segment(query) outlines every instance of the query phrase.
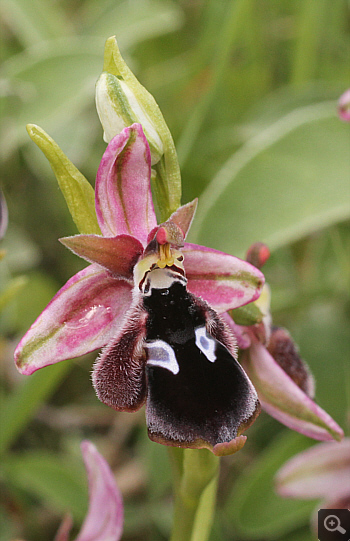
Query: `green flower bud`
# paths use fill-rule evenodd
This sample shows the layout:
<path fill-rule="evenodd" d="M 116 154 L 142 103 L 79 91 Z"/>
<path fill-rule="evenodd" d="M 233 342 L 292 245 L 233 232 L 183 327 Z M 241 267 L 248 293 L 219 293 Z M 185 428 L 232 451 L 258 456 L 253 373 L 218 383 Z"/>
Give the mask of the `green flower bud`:
<path fill-rule="evenodd" d="M 99 117 L 104 130 L 104 140 L 108 143 L 114 136 L 122 131 L 126 127 L 136 122 L 141 124 L 146 137 L 150 146 L 152 165 L 158 163 L 164 153 L 163 144 L 159 135 L 149 116 L 142 107 L 142 103 L 137 99 L 134 93 L 121 76 L 118 77 L 110 73 L 103 72 L 97 82 L 96 87 L 96 106 Z"/>
<path fill-rule="evenodd" d="M 111 36 L 106 42 L 104 56 L 103 72 L 97 83 L 96 92 L 96 101 L 98 113 L 104 130 L 104 137 L 107 142 L 126 127 L 134 123 L 140 123 L 150 146 L 152 170 L 152 184 L 159 211 L 160 222 L 165 222 L 169 217 L 181 204 L 181 175 L 175 147 L 170 131 L 154 98 L 140 83 L 124 61 L 120 53 L 115 36 Z"/>

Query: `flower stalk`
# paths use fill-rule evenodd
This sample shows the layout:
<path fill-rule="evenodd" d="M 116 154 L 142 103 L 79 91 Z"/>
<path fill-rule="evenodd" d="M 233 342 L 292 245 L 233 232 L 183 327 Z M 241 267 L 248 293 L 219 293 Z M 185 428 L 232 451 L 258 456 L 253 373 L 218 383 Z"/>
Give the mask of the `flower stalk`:
<path fill-rule="evenodd" d="M 219 470 L 219 458 L 206 449 L 195 450 L 189 449 L 180 452 L 176 449 L 169 449 L 173 463 L 177 461 L 178 478 L 175 488 L 175 502 L 173 527 L 171 541 L 206 541 L 209 536 L 214 516 Z"/>

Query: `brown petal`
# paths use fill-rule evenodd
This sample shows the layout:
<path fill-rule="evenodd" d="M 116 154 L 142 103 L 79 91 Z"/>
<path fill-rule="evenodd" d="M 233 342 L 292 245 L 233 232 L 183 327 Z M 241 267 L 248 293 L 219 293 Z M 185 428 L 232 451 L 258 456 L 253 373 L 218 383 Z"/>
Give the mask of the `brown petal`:
<path fill-rule="evenodd" d="M 96 263 L 100 265 L 111 272 L 114 276 L 126 278 L 132 281 L 133 273 L 133 268 L 143 251 L 142 245 L 136 238 L 126 235 L 122 235 L 115 237 L 103 237 L 95 235 L 77 235 L 63 238 L 59 241 L 67 247 L 77 255 L 92 263 Z"/>

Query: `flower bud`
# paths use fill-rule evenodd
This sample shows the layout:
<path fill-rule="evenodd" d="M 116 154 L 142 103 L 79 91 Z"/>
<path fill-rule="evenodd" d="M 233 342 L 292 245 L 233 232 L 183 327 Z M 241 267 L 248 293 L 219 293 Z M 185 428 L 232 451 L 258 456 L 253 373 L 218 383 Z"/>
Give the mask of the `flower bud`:
<path fill-rule="evenodd" d="M 313 399 L 315 393 L 313 377 L 306 363 L 301 358 L 299 354 L 298 349 L 287 330 L 279 327 L 273 327 L 267 349 L 277 363 L 306 395 Z"/>
<path fill-rule="evenodd" d="M 161 158 L 164 151 L 161 139 L 149 116 L 145 111 L 142 105 L 126 82 L 122 78 L 106 72 L 103 72 L 97 82 L 96 87 L 96 106 L 99 117 L 104 130 L 104 140 L 108 143 L 113 137 L 119 133 L 126 127 L 134 123 L 140 123 L 150 146 L 152 165 L 156 164 Z"/>
<path fill-rule="evenodd" d="M 140 83 L 125 62 L 121 55 L 115 36 L 108 38 L 105 45 L 103 71 L 96 87 L 96 101 L 98 113 L 104 129 L 105 140 L 109 141 L 123 129 L 133 124 L 140 124 L 150 147 L 152 171 L 152 184 L 159 211 L 161 222 L 165 222 L 181 205 L 181 175 L 175 147 L 170 131 L 154 98 Z"/>
<path fill-rule="evenodd" d="M 262 267 L 270 257 L 270 250 L 265 244 L 260 242 L 256 242 L 250 246 L 246 255 L 246 261 L 250 263 L 259 269 L 263 268 Z"/>

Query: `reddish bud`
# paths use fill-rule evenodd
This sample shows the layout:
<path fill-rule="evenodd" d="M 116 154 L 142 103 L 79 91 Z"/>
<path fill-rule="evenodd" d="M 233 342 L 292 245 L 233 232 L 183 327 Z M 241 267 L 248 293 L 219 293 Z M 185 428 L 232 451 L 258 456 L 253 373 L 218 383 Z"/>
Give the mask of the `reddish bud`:
<path fill-rule="evenodd" d="M 260 242 L 257 242 L 250 246 L 247 252 L 246 257 L 246 261 L 254 266 L 259 269 L 263 267 L 263 266 L 270 257 L 270 251 L 268 247 L 264 244 Z"/>

